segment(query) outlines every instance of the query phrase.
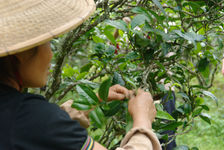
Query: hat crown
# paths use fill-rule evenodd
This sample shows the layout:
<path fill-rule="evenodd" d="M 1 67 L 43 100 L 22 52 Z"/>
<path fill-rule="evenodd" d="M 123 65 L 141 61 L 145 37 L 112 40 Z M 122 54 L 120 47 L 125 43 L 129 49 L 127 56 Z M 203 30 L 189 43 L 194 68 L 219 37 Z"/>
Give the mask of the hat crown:
<path fill-rule="evenodd" d="M 0 0 L 0 57 L 8 55 L 17 53 L 26 50 L 50 40 L 55 37 L 77 27 L 93 13 L 95 9 L 95 4 L 93 0 Z"/>
<path fill-rule="evenodd" d="M 10 17 L 9 16 L 17 14 L 35 6 L 41 3 L 44 0 L 0 0 L 0 18 L 6 17 Z"/>

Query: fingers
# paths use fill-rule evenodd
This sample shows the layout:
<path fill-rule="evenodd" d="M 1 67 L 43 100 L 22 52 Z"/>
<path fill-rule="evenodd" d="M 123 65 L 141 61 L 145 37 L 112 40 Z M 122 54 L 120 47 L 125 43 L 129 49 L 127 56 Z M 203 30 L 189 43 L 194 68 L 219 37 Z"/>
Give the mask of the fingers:
<path fill-rule="evenodd" d="M 111 93 L 115 93 L 124 95 L 124 96 L 123 100 L 124 99 L 129 97 L 129 90 L 122 86 L 118 84 L 113 86 L 110 88 Z M 121 100 L 120 98 L 119 100 Z"/>
<path fill-rule="evenodd" d="M 61 109 L 67 111 L 65 110 L 70 109 L 72 104 L 73 104 L 73 100 L 69 100 L 64 103 L 60 105 L 60 107 Z"/>
<path fill-rule="evenodd" d="M 114 93 L 111 93 L 110 97 L 108 97 L 109 102 L 110 101 L 115 100 L 123 100 L 127 97 L 123 94 L 117 93 L 113 92 Z"/>

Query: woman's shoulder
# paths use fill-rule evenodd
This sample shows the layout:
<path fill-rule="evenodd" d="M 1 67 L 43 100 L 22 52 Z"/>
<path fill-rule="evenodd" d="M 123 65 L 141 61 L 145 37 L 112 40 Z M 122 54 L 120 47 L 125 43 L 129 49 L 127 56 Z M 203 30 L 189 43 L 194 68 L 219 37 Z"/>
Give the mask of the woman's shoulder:
<path fill-rule="evenodd" d="M 47 99 L 44 97 L 40 95 L 27 93 L 25 94 L 23 94 L 23 99 L 21 102 L 21 104 L 19 110 L 16 111 L 21 112 L 26 112 L 26 115 L 32 115 L 32 116 L 37 118 L 41 117 L 41 120 L 38 121 L 44 120 L 44 118 L 47 120 L 60 117 L 62 116 L 67 119 L 70 119 L 68 114 L 64 111 L 60 109 L 60 108 L 57 104 L 51 103 L 49 103 Z"/>
<path fill-rule="evenodd" d="M 60 109 L 60 107 L 55 104 L 49 103 L 43 96 L 31 94 L 24 94 L 24 98 L 19 110 L 17 112 L 14 129 L 14 138 L 15 144 L 25 148 L 29 149 L 29 145 L 25 145 L 31 143 L 40 149 L 44 149 L 46 145 L 54 145 L 54 150 L 61 149 L 74 149 L 79 148 L 83 145 L 86 140 L 87 136 L 87 131 L 83 128 L 80 125 L 77 121 L 72 120 L 66 112 Z M 19 140 L 22 139 L 22 142 Z"/>

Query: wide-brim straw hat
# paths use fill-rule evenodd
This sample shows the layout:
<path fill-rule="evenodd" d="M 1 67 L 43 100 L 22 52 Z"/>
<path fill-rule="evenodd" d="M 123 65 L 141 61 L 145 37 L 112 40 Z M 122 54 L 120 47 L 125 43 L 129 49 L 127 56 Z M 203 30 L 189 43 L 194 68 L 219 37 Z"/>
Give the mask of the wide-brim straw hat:
<path fill-rule="evenodd" d="M 0 0 L 0 57 L 10 55 L 27 50 L 33 47 L 37 46 L 46 42 L 70 30 L 74 29 L 86 20 L 93 13 L 95 9 L 95 5 L 94 0 Z"/>

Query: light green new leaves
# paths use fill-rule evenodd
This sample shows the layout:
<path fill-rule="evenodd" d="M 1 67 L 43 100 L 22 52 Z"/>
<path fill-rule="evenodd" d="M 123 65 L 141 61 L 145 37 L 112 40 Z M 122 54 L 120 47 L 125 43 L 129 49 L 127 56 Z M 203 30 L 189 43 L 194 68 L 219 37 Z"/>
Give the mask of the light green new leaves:
<path fill-rule="evenodd" d="M 156 118 L 170 120 L 175 120 L 169 113 L 162 111 L 157 111 L 157 113 Z"/>

